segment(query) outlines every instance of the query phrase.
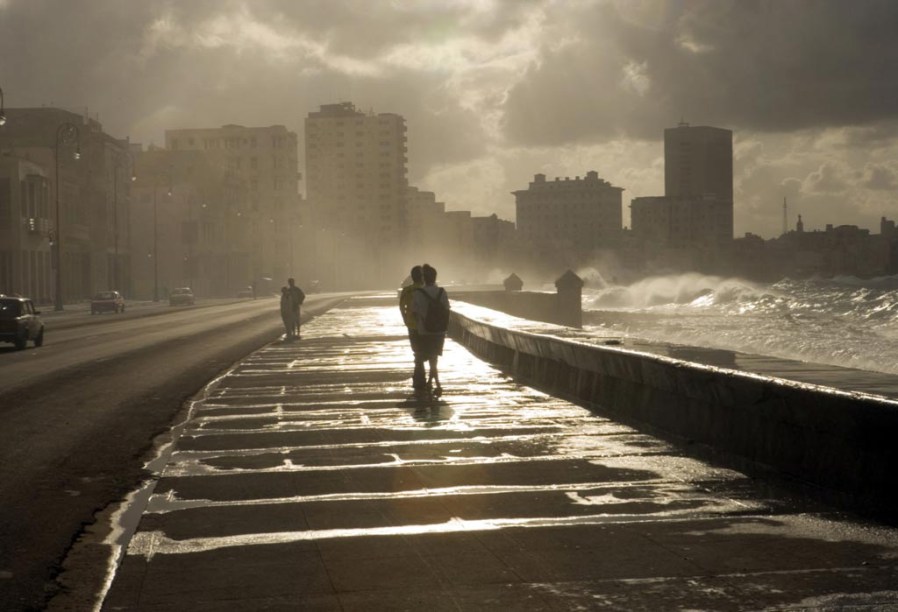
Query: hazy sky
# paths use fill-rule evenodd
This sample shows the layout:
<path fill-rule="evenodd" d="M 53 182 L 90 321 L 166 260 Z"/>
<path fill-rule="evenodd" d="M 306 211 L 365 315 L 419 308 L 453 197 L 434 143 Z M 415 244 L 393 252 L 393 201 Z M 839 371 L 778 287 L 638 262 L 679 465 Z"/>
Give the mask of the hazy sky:
<path fill-rule="evenodd" d="M 112 135 L 161 145 L 165 128 L 283 124 L 302 135 L 303 117 L 322 104 L 352 100 L 360 109 L 402 114 L 408 122 L 410 184 L 434 192 L 449 207 L 514 219 L 513 190 L 524 188 L 535 173 L 574 178 L 591 170 L 625 190 L 623 198 L 663 194 L 663 129 L 681 121 L 733 129 L 735 145 L 736 235 L 751 231 L 770 238 L 781 231 L 783 196 L 790 200 L 790 226 L 800 212 L 808 230 L 849 223 L 879 231 L 879 216 L 898 217 L 898 0 L 0 0 L 0 84 L 8 107 L 49 105 L 90 110 Z"/>

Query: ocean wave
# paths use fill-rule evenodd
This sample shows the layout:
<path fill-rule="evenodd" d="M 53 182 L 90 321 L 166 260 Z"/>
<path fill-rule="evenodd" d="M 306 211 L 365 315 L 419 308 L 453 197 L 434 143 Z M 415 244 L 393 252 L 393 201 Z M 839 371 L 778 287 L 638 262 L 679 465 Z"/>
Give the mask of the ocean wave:
<path fill-rule="evenodd" d="M 626 286 L 607 284 L 603 287 L 585 286 L 583 296 L 584 322 L 605 335 L 612 333 L 652 340 L 731 350 L 894 373 L 898 373 L 898 276 L 864 279 L 849 277 L 801 280 L 787 279 L 768 285 L 738 279 L 696 274 L 678 275 L 648 278 Z"/>

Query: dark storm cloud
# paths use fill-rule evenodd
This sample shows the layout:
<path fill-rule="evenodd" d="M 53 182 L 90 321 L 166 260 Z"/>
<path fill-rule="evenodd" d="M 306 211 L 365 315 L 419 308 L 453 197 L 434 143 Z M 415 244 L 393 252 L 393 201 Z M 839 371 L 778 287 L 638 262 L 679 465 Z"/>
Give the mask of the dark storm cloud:
<path fill-rule="evenodd" d="M 511 139 L 526 144 L 557 144 L 566 140 L 599 141 L 617 135 L 657 138 L 660 129 L 681 120 L 759 131 L 788 132 L 807 128 L 866 124 L 898 116 L 898 75 L 893 68 L 898 60 L 898 2 L 883 0 L 848 2 L 841 0 L 712 0 L 688 2 L 641 2 L 639 14 L 626 2 L 569 10 L 567 18 L 577 35 L 567 45 L 553 49 L 547 44 L 541 59 L 511 91 L 507 103 L 506 128 Z"/>
<path fill-rule="evenodd" d="M 890 192 L 898 188 L 898 169 L 881 164 L 868 166 L 863 173 L 863 180 L 864 186 L 871 190 L 886 191 Z"/>
<path fill-rule="evenodd" d="M 420 143 L 413 162 L 421 166 L 476 156 L 485 146 L 474 128 L 478 120 L 447 91 L 439 65 L 430 70 L 376 65 L 371 60 L 399 45 L 436 44 L 460 35 L 494 39 L 519 22 L 530 2 L 518 2 L 504 10 L 473 12 L 463 4 L 382 4 L 365 0 L 304 2 L 286 1 L 192 0 L 186 3 L 169 0 L 0 0 L 0 55 L 16 59 L 0 65 L 0 83 L 9 106 L 55 105 L 70 108 L 89 108 L 113 135 L 160 141 L 165 128 L 215 126 L 230 122 L 251 125 L 286 124 L 290 129 L 301 130 L 302 116 L 322 104 L 349 100 L 364 110 L 401 113 L 408 120 L 411 144 Z"/>
<path fill-rule="evenodd" d="M 745 229 L 780 228 L 777 212 L 785 187 L 796 184 L 807 191 L 801 197 L 831 198 L 832 206 L 892 206 L 888 189 L 896 179 L 894 144 L 898 128 L 898 77 L 892 69 L 898 62 L 898 0 L 0 0 L 0 82 L 8 107 L 51 105 L 91 111 L 111 135 L 160 144 L 167 128 L 283 124 L 302 135 L 302 118 L 322 104 L 351 101 L 364 111 L 399 113 L 408 123 L 410 181 L 437 192 L 450 208 L 490 209 L 512 217 L 511 191 L 522 187 L 535 172 L 572 176 L 593 168 L 634 194 L 657 194 L 663 182 L 660 141 L 662 129 L 683 120 L 735 129 L 737 145 L 763 139 L 753 158 L 740 157 L 736 177 Z M 862 195 L 850 198 L 819 192 L 837 178 Z"/>
<path fill-rule="evenodd" d="M 490 40 L 495 40 L 520 23 L 531 8 L 544 4 L 546 0 L 514 0 L 497 3 L 496 10 L 472 11 L 472 2 L 385 2 L 374 0 L 322 0 L 314 1 L 274 0 L 267 2 L 250 3 L 253 12 L 265 19 L 284 19 L 309 31 L 323 34 L 338 51 L 363 57 L 401 43 L 415 44 L 461 35 Z"/>

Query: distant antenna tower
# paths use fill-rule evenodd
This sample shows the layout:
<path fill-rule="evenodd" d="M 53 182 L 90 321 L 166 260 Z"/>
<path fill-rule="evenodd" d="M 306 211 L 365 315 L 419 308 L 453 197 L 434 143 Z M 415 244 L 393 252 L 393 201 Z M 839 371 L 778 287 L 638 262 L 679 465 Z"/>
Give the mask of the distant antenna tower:
<path fill-rule="evenodd" d="M 782 235 L 786 234 L 788 230 L 787 221 L 787 210 L 788 212 L 787 204 L 787 200 L 785 196 L 783 199 L 783 208 L 782 231 Z"/>

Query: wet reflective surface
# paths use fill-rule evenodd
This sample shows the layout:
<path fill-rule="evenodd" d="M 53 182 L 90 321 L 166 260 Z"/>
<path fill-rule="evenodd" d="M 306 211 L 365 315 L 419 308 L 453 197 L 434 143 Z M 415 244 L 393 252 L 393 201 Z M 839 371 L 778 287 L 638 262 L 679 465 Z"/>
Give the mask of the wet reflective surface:
<path fill-rule="evenodd" d="M 448 339 L 439 367 L 445 395 L 437 402 L 410 399 L 411 356 L 394 297 L 355 299 L 304 326 L 301 342 L 277 342 L 251 356 L 206 390 L 174 446 L 113 581 L 103 609 L 153 610 L 200 609 L 466 610 L 506 608 L 541 610 L 779 609 L 898 604 L 898 531 L 852 520 L 728 470 L 707 466 L 661 441 L 595 415 L 582 408 L 513 382 Z"/>

